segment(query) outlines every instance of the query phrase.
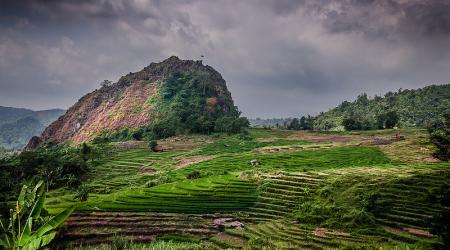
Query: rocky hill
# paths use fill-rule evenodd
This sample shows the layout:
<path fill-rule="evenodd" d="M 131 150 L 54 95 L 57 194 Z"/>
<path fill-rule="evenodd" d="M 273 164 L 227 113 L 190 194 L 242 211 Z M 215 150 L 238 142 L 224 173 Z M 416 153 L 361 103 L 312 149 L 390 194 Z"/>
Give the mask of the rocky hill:
<path fill-rule="evenodd" d="M 401 127 L 424 127 L 433 122 L 442 118 L 444 114 L 450 112 L 450 84 L 444 85 L 432 85 L 419 89 L 414 90 L 402 89 L 396 92 L 387 92 L 384 97 L 378 96 L 370 98 L 365 94 L 359 95 L 357 99 L 352 102 L 344 101 L 338 106 L 317 116 L 314 123 L 314 130 L 341 130 L 345 129 L 350 130 L 361 130 L 388 128 L 396 126 Z"/>
<path fill-rule="evenodd" d="M 164 137 L 187 132 L 208 132 L 221 129 L 216 123 L 217 119 L 238 118 L 239 114 L 233 103 L 231 96 L 221 75 L 211 67 L 203 65 L 202 61 L 182 60 L 173 56 L 159 63 L 152 63 L 137 73 L 130 73 L 122 77 L 115 83 L 106 83 L 100 88 L 84 96 L 76 103 L 62 116 L 45 129 L 41 136 L 30 141 L 29 147 L 34 147 L 42 142 L 53 141 L 57 143 L 68 142 L 76 144 L 89 141 L 100 136 L 113 137 L 118 134 L 124 137 L 134 136 L 139 137 L 146 133 L 154 137 Z"/>
<path fill-rule="evenodd" d="M 64 110 L 58 109 L 35 111 L 28 109 L 8 107 L 0 106 L 0 147 L 9 150 L 23 148 L 32 136 L 39 135 L 51 122 L 55 121 L 58 117 L 64 113 Z"/>

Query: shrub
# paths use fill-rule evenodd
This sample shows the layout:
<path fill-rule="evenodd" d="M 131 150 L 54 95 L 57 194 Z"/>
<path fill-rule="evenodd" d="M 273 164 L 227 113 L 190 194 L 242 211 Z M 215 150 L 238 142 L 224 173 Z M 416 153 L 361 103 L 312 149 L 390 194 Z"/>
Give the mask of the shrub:
<path fill-rule="evenodd" d="M 153 151 L 155 151 L 157 146 L 158 146 L 157 141 L 155 140 L 150 140 L 148 143 L 148 147 Z"/>
<path fill-rule="evenodd" d="M 82 201 L 86 201 L 88 199 L 90 190 L 86 185 L 81 185 L 77 190 L 74 198 L 77 200 Z"/>
<path fill-rule="evenodd" d="M 201 177 L 201 175 L 199 171 L 195 170 L 193 171 L 185 176 L 187 177 L 185 178 L 190 179 L 196 179 Z"/>

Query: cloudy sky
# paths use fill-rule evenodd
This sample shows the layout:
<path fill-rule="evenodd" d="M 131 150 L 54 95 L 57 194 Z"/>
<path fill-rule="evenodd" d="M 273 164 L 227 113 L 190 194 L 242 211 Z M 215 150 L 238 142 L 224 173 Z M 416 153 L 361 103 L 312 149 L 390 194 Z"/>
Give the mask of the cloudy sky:
<path fill-rule="evenodd" d="M 450 0 L 207 0 L 173 1 L 169 0 L 0 0 L 0 105 L 42 109 L 59 107 L 68 108 L 84 94 L 98 87 L 101 80 L 108 79 L 115 81 L 122 75 L 140 70 L 151 62 L 158 62 L 172 55 L 185 59 L 200 59 L 200 55 L 205 55 L 204 62 L 221 72 L 239 108 L 249 117 L 285 117 L 325 111 L 344 100 L 353 100 L 361 91 L 372 95 L 402 88 L 416 88 L 431 84 L 450 83 Z"/>

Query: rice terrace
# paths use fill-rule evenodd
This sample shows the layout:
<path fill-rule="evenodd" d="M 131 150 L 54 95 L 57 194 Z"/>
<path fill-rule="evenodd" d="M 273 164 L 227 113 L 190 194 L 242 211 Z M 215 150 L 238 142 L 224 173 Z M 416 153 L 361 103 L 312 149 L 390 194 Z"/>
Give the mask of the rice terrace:
<path fill-rule="evenodd" d="M 295 250 L 299 249 L 376 250 L 449 250 L 450 244 L 450 2 L 445 0 L 304 0 L 300 1 L 282 0 L 228 1 L 88 0 L 79 1 L 1 0 L 0 9 L 0 250 Z"/>

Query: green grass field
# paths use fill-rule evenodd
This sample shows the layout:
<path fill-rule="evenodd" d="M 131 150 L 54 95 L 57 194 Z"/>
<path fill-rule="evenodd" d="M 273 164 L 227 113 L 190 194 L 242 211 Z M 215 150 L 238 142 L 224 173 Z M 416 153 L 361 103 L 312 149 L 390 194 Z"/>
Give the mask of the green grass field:
<path fill-rule="evenodd" d="M 108 245 L 96 245 L 118 237 L 135 241 L 136 250 L 151 241 L 163 237 L 193 237 L 195 243 L 182 243 L 194 247 L 209 249 L 223 249 L 230 248 L 259 249 L 266 244 L 271 249 L 316 249 L 363 246 L 408 247 L 422 249 L 441 246 L 440 238 L 432 234 L 431 219 L 440 214 L 446 207 L 440 203 L 446 184 L 450 183 L 450 164 L 441 162 L 419 162 L 416 154 L 403 153 L 401 157 L 394 157 L 399 152 L 418 150 L 425 158 L 427 153 L 423 148 L 431 148 L 423 139 L 424 132 L 419 130 L 405 130 L 406 140 L 384 145 L 372 145 L 369 140 L 376 136 L 387 138 L 398 132 L 393 130 L 357 133 L 329 133 L 323 134 L 257 129 L 251 129 L 251 140 L 243 140 L 236 136 L 217 135 L 210 137 L 206 143 L 160 153 L 155 153 L 145 148 L 117 149 L 111 157 L 103 159 L 99 165 L 90 170 L 83 181 L 90 190 L 88 201 L 81 202 L 74 199 L 75 190 L 63 188 L 49 192 L 46 207 L 51 213 L 71 205 L 77 205 L 77 212 L 66 224 L 66 242 L 78 241 L 98 246 L 86 249 L 108 249 Z M 260 164 L 254 167 L 250 164 L 250 160 L 258 160 Z M 336 139 L 336 135 L 350 137 L 351 140 Z M 187 163 L 191 159 L 201 159 Z M 187 179 L 195 173 L 195 178 Z"/>

